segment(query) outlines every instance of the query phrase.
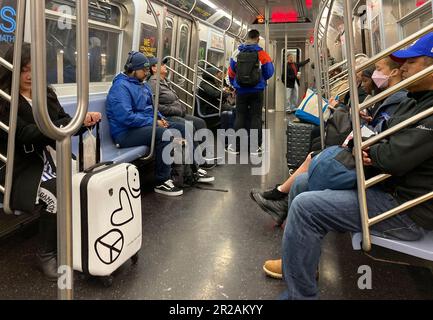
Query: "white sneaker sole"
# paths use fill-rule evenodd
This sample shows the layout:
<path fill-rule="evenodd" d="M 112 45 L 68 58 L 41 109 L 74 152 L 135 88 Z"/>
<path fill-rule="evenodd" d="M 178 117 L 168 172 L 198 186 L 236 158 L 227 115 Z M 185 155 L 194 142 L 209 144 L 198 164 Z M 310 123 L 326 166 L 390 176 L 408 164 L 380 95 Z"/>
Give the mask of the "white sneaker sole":
<path fill-rule="evenodd" d="M 177 192 L 160 190 L 158 189 L 154 189 L 154 192 L 160 194 L 167 196 L 174 197 L 180 196 L 184 194 L 183 190 L 177 191 Z"/>
<path fill-rule="evenodd" d="M 202 183 L 208 183 L 213 182 L 215 181 L 215 177 L 209 177 L 207 178 L 199 178 L 197 181 L 197 182 Z"/>

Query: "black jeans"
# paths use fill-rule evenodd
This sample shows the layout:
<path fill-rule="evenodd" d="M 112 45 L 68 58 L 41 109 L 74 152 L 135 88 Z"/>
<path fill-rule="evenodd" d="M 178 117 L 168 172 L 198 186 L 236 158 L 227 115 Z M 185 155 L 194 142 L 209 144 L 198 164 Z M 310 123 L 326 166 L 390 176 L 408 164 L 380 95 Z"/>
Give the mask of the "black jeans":
<path fill-rule="evenodd" d="M 262 112 L 264 97 L 263 91 L 259 92 L 243 94 L 238 94 L 236 100 L 236 113 L 235 130 L 237 131 L 241 129 L 249 129 L 249 138 L 251 130 L 258 130 L 258 146 L 260 147 L 262 144 Z M 247 128 L 247 118 L 250 122 L 249 128 Z M 241 150 L 238 142 L 237 144 L 237 150 Z"/>

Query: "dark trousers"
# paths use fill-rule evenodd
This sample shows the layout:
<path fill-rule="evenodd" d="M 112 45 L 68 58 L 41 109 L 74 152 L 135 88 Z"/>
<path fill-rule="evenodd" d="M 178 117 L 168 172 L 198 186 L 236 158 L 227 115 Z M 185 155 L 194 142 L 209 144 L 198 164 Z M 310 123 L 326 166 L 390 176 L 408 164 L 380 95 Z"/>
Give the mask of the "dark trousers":
<path fill-rule="evenodd" d="M 237 131 L 241 129 L 247 129 L 247 119 L 251 120 L 250 121 L 249 132 L 249 137 L 251 130 L 258 130 L 258 146 L 262 146 L 262 111 L 264 99 L 264 94 L 262 90 L 261 92 L 242 94 L 238 94 L 236 98 L 236 111 L 235 130 Z M 237 145 L 237 150 L 240 150 L 239 142 Z"/>
<path fill-rule="evenodd" d="M 170 141 L 162 141 L 163 134 L 171 128 L 179 130 L 183 137 L 185 137 L 185 128 L 184 124 L 177 122 L 170 122 L 170 128 L 168 129 L 160 127 L 156 127 L 155 154 L 156 168 L 155 179 L 156 185 L 159 185 L 170 179 L 171 175 L 171 164 L 166 164 L 163 160 L 163 151 L 170 143 Z M 151 146 L 152 132 L 152 126 L 148 126 L 144 127 L 136 128 L 131 129 L 117 137 L 115 142 L 120 145 L 121 148 L 126 148 L 138 146 Z"/>
<path fill-rule="evenodd" d="M 186 137 L 188 140 L 191 139 L 193 143 L 194 149 L 194 151 L 198 148 L 200 144 L 204 142 L 205 141 L 196 141 L 194 140 L 194 136 L 196 132 L 203 129 L 207 129 L 207 125 L 205 121 L 201 118 L 195 116 L 189 115 L 185 115 L 185 117 L 181 117 L 175 116 L 167 118 L 170 122 L 175 122 L 183 124 L 185 127 L 185 122 L 188 121 L 193 123 L 193 128 L 192 137 Z M 194 159 L 194 163 L 202 164 L 206 161 L 203 159 L 203 155 L 205 157 L 206 156 L 203 151 L 201 154 L 202 156 L 198 159 Z M 208 140 L 208 137 L 204 138 Z"/>

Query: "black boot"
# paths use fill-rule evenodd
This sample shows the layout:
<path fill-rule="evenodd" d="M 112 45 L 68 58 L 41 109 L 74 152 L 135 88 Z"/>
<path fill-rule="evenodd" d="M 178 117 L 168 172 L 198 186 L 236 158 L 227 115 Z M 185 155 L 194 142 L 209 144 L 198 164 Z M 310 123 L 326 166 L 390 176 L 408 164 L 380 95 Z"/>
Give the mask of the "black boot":
<path fill-rule="evenodd" d="M 39 240 L 39 246 L 37 254 L 37 266 L 50 281 L 56 281 L 58 277 L 57 254 L 57 218 L 55 214 L 47 213 L 42 213 L 41 216 L 39 225 L 40 229 Z"/>

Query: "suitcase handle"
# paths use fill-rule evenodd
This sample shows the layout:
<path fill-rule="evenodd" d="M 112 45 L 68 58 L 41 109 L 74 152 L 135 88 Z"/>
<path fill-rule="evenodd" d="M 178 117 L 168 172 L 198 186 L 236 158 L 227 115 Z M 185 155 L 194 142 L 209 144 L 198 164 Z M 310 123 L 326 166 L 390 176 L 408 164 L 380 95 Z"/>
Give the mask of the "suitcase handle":
<path fill-rule="evenodd" d="M 113 165 L 115 163 L 112 161 L 107 161 L 109 162 L 104 162 L 96 164 L 93 166 L 92 166 L 86 170 L 84 170 L 84 174 L 85 172 L 86 174 L 94 172 L 95 170 L 101 167 Z"/>

